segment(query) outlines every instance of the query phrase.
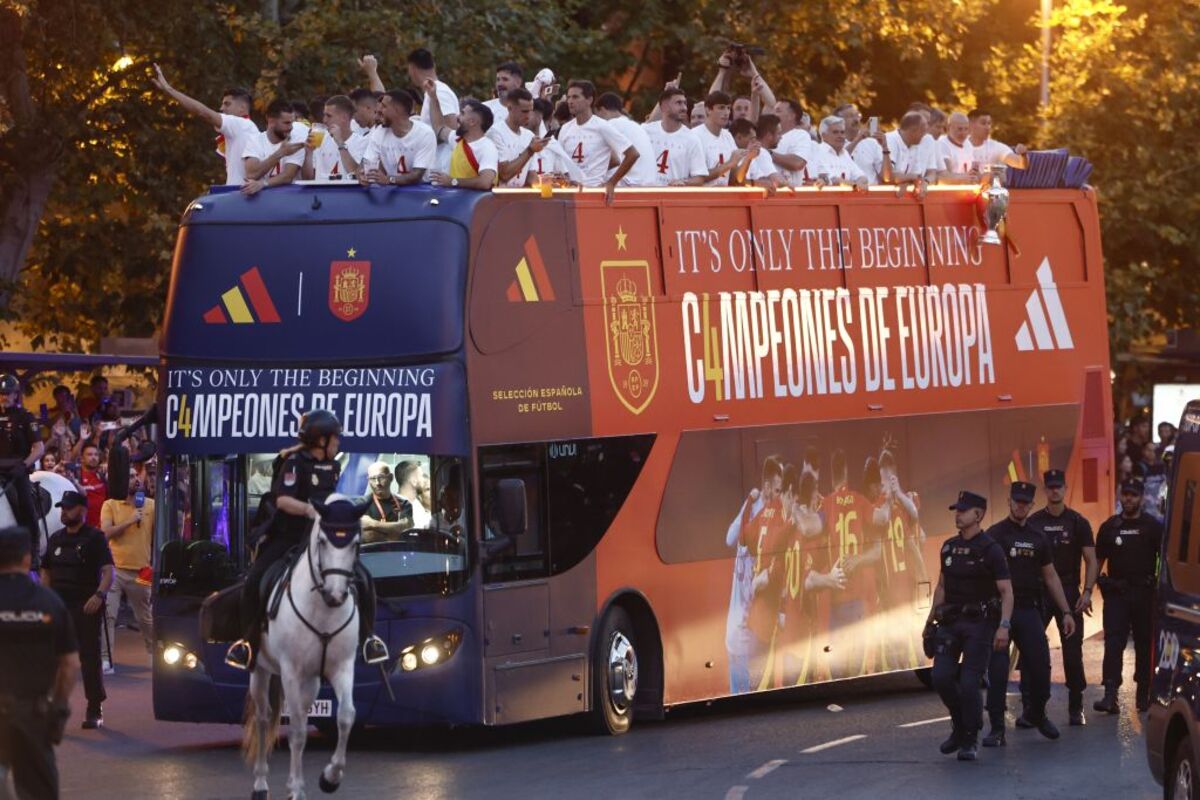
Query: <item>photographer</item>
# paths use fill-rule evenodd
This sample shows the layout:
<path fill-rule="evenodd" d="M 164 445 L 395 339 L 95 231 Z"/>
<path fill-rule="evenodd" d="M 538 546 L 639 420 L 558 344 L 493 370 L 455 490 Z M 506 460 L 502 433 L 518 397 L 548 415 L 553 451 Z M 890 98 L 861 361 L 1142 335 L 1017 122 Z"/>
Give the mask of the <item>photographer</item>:
<path fill-rule="evenodd" d="M 68 701 L 79 672 L 78 646 L 67 609 L 55 593 L 36 584 L 29 576 L 31 565 L 30 537 L 23 528 L 0 528 L 0 673 L 6 677 L 0 692 L 0 777 L 9 770 L 19 797 L 50 798 L 58 797 L 58 777 L 52 747 L 60 742 L 69 712 Z"/>

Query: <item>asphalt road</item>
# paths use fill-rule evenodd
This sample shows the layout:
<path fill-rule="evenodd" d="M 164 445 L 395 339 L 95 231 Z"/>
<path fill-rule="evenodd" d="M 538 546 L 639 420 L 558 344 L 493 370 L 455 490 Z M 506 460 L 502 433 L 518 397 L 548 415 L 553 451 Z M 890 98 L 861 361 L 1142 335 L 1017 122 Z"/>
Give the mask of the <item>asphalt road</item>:
<path fill-rule="evenodd" d="M 949 729 L 941 703 L 909 673 L 671 711 L 665 722 L 637 724 L 627 736 L 607 739 L 582 733 L 576 720 L 556 720 L 501 729 L 366 731 L 351 740 L 347 773 L 339 796 L 452 800 L 559 797 L 664 800 L 668 798 L 908 798 L 1078 798 L 1119 797 L 1128 800 L 1162 797 L 1147 768 L 1141 719 L 1134 713 L 1131 681 L 1126 684 L 1120 716 L 1090 713 L 1088 726 L 1068 729 L 1060 664 L 1050 711 L 1064 735 L 1053 743 L 1033 731 L 1010 731 L 1008 748 L 982 751 L 980 761 L 970 765 L 938 754 L 937 746 Z M 249 795 L 252 780 L 238 753 L 240 731 L 234 727 L 155 722 L 151 711 L 149 666 L 135 634 L 119 631 L 118 674 L 107 678 L 106 728 L 82 732 L 75 717 L 58 755 L 64 798 L 242 798 Z M 304 761 L 310 796 L 319 796 L 315 781 L 333 743 L 313 733 Z M 271 760 L 273 797 L 286 797 L 287 750 L 283 743 Z M 1098 678 L 1101 643 L 1093 637 L 1084 645 L 1089 675 Z M 1100 693 L 1094 686 L 1087 693 L 1087 708 Z M 73 708 L 83 709 L 82 690 L 78 688 Z M 1126 675 L 1132 675 L 1132 653 L 1128 651 Z"/>

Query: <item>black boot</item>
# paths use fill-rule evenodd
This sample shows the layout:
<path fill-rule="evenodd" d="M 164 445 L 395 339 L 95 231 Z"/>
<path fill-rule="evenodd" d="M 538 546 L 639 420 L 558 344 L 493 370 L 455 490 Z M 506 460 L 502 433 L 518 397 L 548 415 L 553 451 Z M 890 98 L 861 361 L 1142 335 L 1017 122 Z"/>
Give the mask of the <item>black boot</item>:
<path fill-rule="evenodd" d="M 1082 726 L 1086 724 L 1086 719 L 1084 713 L 1082 691 L 1071 691 L 1069 694 L 1069 724 L 1072 726 Z"/>
<path fill-rule="evenodd" d="M 1043 711 L 1040 718 L 1035 727 L 1045 737 L 1052 740 L 1057 740 L 1060 736 L 1060 731 Z"/>
<path fill-rule="evenodd" d="M 1027 698 L 1023 694 L 1022 699 L 1022 714 L 1016 718 L 1015 727 L 1022 729 L 1027 729 L 1035 727 L 1030 712 L 1030 706 Z"/>
<path fill-rule="evenodd" d="M 1119 709 L 1117 695 L 1117 688 L 1112 686 L 1105 686 L 1104 697 L 1093 704 L 1093 708 L 1097 711 L 1111 714 L 1115 714 L 1119 713 Z"/>
<path fill-rule="evenodd" d="M 248 671 L 252 668 L 259 645 L 261 625 L 258 612 L 258 602 L 257 579 L 251 584 L 248 580 L 243 589 L 240 604 L 240 613 L 243 631 L 243 637 L 230 645 L 224 658 L 226 664 L 236 669 Z"/>
<path fill-rule="evenodd" d="M 940 752 L 945 755 L 949 755 L 955 753 L 959 748 L 962 737 L 959 729 L 954 729 L 946 740 L 943 741 L 939 747 Z"/>
<path fill-rule="evenodd" d="M 1148 711 L 1150 704 L 1149 692 L 1148 688 L 1138 683 L 1136 691 L 1136 708 L 1139 713 Z"/>
<path fill-rule="evenodd" d="M 388 648 L 381 638 L 373 633 L 377 605 L 373 582 L 370 574 L 359 561 L 355 566 L 360 622 L 360 639 L 363 658 L 367 664 L 376 664 L 386 662 L 389 658 Z"/>
<path fill-rule="evenodd" d="M 973 761 L 977 760 L 978 754 L 977 745 L 973 736 L 969 740 L 965 741 L 958 751 L 957 758 L 960 761 Z"/>
<path fill-rule="evenodd" d="M 86 729 L 90 730 L 102 728 L 103 726 L 102 707 L 98 704 L 89 704 L 85 714 L 85 718 L 81 725 L 82 729 Z"/>
<path fill-rule="evenodd" d="M 983 747 L 1001 747 L 1006 746 L 1005 721 L 1003 712 L 997 714 L 989 711 L 990 729 L 989 733 L 981 739 Z"/>

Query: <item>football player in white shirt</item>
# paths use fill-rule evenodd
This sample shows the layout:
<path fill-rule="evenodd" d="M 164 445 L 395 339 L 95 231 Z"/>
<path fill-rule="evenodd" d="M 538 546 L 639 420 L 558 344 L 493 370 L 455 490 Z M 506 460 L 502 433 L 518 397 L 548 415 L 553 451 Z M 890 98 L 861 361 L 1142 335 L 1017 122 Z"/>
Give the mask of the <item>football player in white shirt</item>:
<path fill-rule="evenodd" d="M 692 134 L 700 145 L 708 168 L 706 184 L 714 186 L 724 186 L 729 184 L 729 171 L 736 166 L 733 156 L 737 146 L 732 135 L 726 127 L 731 113 L 731 97 L 724 92 L 718 91 L 709 94 L 704 102 L 695 104 L 703 107 L 705 118 L 703 123 L 692 128 Z"/>
<path fill-rule="evenodd" d="M 822 119 L 819 129 L 822 140 L 815 154 L 813 169 L 817 172 L 818 183 L 822 185 L 837 184 L 849 184 L 858 189 L 865 190 L 868 184 L 868 177 L 855 162 L 846 147 L 846 125 L 841 116 L 832 115 Z"/>
<path fill-rule="evenodd" d="M 355 106 L 351 126 L 353 135 L 367 137 L 375 127 L 380 116 L 381 91 L 377 92 L 371 89 L 361 88 L 356 88 L 349 95 Z"/>
<path fill-rule="evenodd" d="M 455 160 L 451 158 L 449 172 L 433 171 L 429 181 L 436 186 L 490 191 L 496 183 L 499 169 L 499 156 L 496 146 L 486 135 L 493 122 L 490 109 L 478 100 L 469 99 L 462 102 L 459 117 L 459 129 L 452 134 L 450 143 L 452 149 L 462 148 L 473 160 L 468 173 L 460 174 Z"/>
<path fill-rule="evenodd" d="M 298 177 L 304 160 L 303 150 L 305 143 L 304 138 L 297 138 L 294 128 L 294 113 L 287 101 L 277 99 L 267 106 L 267 129 L 247 143 L 243 156 L 247 179 L 241 191 L 247 195 L 253 195 L 265 188 L 289 184 Z"/>
<path fill-rule="evenodd" d="M 969 184 L 978 183 L 980 179 L 980 165 L 978 157 L 969 138 L 969 121 L 966 115 L 960 112 L 955 112 L 949 115 L 946 135 L 936 140 L 939 163 L 939 182 L 950 184 Z"/>
<path fill-rule="evenodd" d="M 497 128 L 507 119 L 509 101 L 506 96 L 509 91 L 519 88 L 523 88 L 523 76 L 521 68 L 517 63 L 511 61 L 500 64 L 497 68 L 495 79 L 495 97 L 484 103 L 492 111 L 494 121 L 493 128 Z"/>
<path fill-rule="evenodd" d="M 617 185 L 634 166 L 639 159 L 638 151 L 627 138 L 605 120 L 594 115 L 592 110 L 595 88 L 591 81 L 577 80 L 569 82 L 566 98 L 567 107 L 572 118 L 560 128 L 559 142 L 584 173 L 584 186 L 594 187 L 605 186 L 607 203 L 611 204 Z M 606 178 L 609 164 L 614 158 L 620 162 L 614 172 Z"/>
<path fill-rule="evenodd" d="M 654 149 L 649 136 L 644 127 L 625 115 L 623 98 L 614 92 L 606 92 L 596 99 L 594 112 L 596 116 L 606 121 L 632 144 L 639 154 L 639 158 L 632 168 L 620 182 L 619 186 L 647 187 L 657 185 L 654 167 Z M 616 170 L 610 161 L 609 176 Z"/>
<path fill-rule="evenodd" d="M 432 130 L 418 120 L 410 118 L 415 104 L 412 97 L 407 91 L 393 90 L 385 93 L 382 104 L 384 123 L 372 133 L 362 160 L 363 168 L 360 172 L 360 184 L 408 185 L 421 182 L 436 165 L 436 143 Z"/>
<path fill-rule="evenodd" d="M 584 175 L 576 163 L 570 159 L 558 140 L 552 136 L 546 137 L 547 145 L 530 160 L 527 172 L 527 182 L 535 186 L 539 175 L 549 176 L 555 185 L 583 185 Z M 525 127 L 537 138 L 545 128 L 545 119 L 552 117 L 554 108 L 550 101 L 542 98 L 533 100 L 532 111 Z"/>
<path fill-rule="evenodd" d="M 730 183 L 734 185 L 752 185 L 766 188 L 769 194 L 774 194 L 779 187 L 788 184 L 776 166 L 772 156 L 770 145 L 777 144 L 779 136 L 779 118 L 772 114 L 762 114 L 756 126 L 747 119 L 735 120 L 731 126 L 731 133 L 740 150 L 734 154 L 738 164 L 731 174 Z"/>
<path fill-rule="evenodd" d="M 924 185 L 937 182 L 938 164 L 935 144 L 927 136 L 928 125 L 925 114 L 919 111 L 909 111 L 902 117 L 898 129 L 888 132 L 885 137 L 884 155 L 890 159 L 892 172 L 892 182 L 898 185 L 916 184 L 919 192 Z"/>
<path fill-rule="evenodd" d="M 776 101 L 774 114 L 779 120 L 779 137 L 778 144 L 772 148 L 772 159 L 789 185 L 796 187 L 814 179 L 811 169 L 807 169 L 808 163 L 814 156 L 815 144 L 810 134 L 801 125 L 804 115 L 803 109 L 797 101 L 784 99 Z"/>
<path fill-rule="evenodd" d="M 837 107 L 833 113 L 845 122 L 846 148 L 862 171 L 868 178 L 869 183 L 873 178 L 877 183 L 883 170 L 882 146 L 884 139 L 884 133 L 878 130 L 878 118 L 872 117 L 873 130 L 868 126 L 863 125 L 860 111 L 852 102 Z"/>
<path fill-rule="evenodd" d="M 977 157 L 982 166 L 1004 164 L 1012 168 L 1025 169 L 1028 165 L 1027 148 L 1022 143 L 1011 149 L 1006 144 L 990 138 L 992 127 L 992 118 L 990 112 L 979 109 L 970 111 L 968 115 L 970 126 L 970 139 Z"/>
<path fill-rule="evenodd" d="M 217 150 L 226 159 L 226 185 L 243 185 L 245 178 L 243 155 L 247 143 L 259 134 L 258 128 L 249 118 L 253 98 L 248 91 L 243 89 L 226 89 L 223 93 L 219 112 L 177 90 L 168 83 L 160 67 L 154 64 L 155 75 L 152 79 L 155 85 L 174 99 L 186 110 L 204 120 L 219 132 Z"/>
<path fill-rule="evenodd" d="M 527 185 L 529 168 L 535 156 L 546 147 L 550 137 L 535 138 L 534 133 L 526 127 L 533 110 L 533 96 L 523 87 L 506 90 L 506 99 L 509 105 L 508 113 L 503 121 L 492 125 L 487 131 L 487 135 L 497 147 L 499 160 L 498 173 L 499 185 L 518 187 Z"/>
<path fill-rule="evenodd" d="M 355 107 L 350 98 L 344 95 L 336 95 L 325 100 L 322 105 L 325 131 L 323 138 L 318 136 L 319 131 L 311 129 L 306 142 L 304 162 L 300 171 L 303 180 L 326 180 L 356 176 L 368 145 L 367 137 L 353 135 L 350 126 Z M 322 139 L 319 145 L 313 146 L 316 138 Z"/>
<path fill-rule="evenodd" d="M 702 148 L 687 126 L 688 112 L 686 93 L 676 87 L 670 87 L 661 92 L 659 101 L 660 119 L 642 125 L 650 140 L 654 155 L 655 175 L 656 184 L 662 186 L 700 186 L 707 178 L 708 172 Z"/>
<path fill-rule="evenodd" d="M 451 135 L 459 126 L 460 103 L 456 94 L 448 85 L 438 79 L 433 54 L 423 47 L 410 52 L 407 58 L 407 70 L 413 85 L 419 87 L 424 96 L 422 101 L 420 119 L 434 130 L 439 142 L 438 155 L 438 168 L 442 171 L 448 170 L 451 148 L 448 143 Z"/>

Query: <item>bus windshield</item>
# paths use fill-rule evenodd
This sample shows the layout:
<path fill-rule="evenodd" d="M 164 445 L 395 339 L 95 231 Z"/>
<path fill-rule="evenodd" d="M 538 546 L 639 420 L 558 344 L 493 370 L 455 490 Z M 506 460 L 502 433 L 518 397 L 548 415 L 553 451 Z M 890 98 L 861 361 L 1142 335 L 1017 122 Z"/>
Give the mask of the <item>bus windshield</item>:
<path fill-rule="evenodd" d="M 453 593 L 465 584 L 468 568 L 467 527 L 462 458 L 398 453 L 342 453 L 338 458 L 342 470 L 337 492 L 367 502 L 360 560 L 374 576 L 378 595 L 386 597 Z M 162 466 L 158 525 L 160 550 L 159 593 L 201 597 L 234 583 L 249 564 L 259 528 L 269 510 L 261 501 L 270 494 L 275 453 L 218 455 L 178 455 L 167 458 Z"/>

